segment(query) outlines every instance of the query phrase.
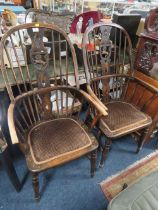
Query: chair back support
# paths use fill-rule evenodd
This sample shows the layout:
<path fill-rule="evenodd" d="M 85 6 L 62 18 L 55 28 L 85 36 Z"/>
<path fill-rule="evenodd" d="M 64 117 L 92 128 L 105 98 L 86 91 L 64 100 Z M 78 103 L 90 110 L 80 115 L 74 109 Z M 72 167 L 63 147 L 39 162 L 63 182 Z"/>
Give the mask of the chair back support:
<path fill-rule="evenodd" d="M 116 24 L 110 24 L 100 23 L 88 28 L 85 33 L 83 39 L 83 55 L 85 70 L 86 75 L 88 84 L 92 84 L 92 88 L 95 93 L 99 98 L 101 97 L 100 93 L 103 92 L 104 96 L 110 89 L 108 81 L 105 81 L 101 84 L 100 78 L 95 81 L 95 84 L 91 82 L 96 78 L 99 78 L 106 75 L 117 74 L 127 74 L 131 75 L 133 73 L 132 58 L 132 47 L 131 42 L 129 36 L 125 30 L 120 26 Z M 111 84 L 112 86 L 115 84 Z"/>
<path fill-rule="evenodd" d="M 126 31 L 120 26 L 116 24 L 112 24 L 98 23 L 93 26 L 88 28 L 85 33 L 83 39 L 83 55 L 86 74 L 88 78 L 88 80 L 99 76 L 114 73 L 132 73 L 132 51 L 131 53 L 132 48 L 130 39 Z"/>
<path fill-rule="evenodd" d="M 130 14 L 124 14 L 114 13 L 113 15 L 112 22 L 118 24 L 124 28 L 126 30 L 130 37 L 132 43 L 132 47 L 135 48 L 136 48 L 137 40 L 137 31 L 139 27 L 140 23 L 142 17 L 140 13 L 134 12 L 136 13 Z"/>
<path fill-rule="evenodd" d="M 17 26 L 9 30 L 3 37 L 1 41 L 1 47 L 0 51 L 1 59 L 1 68 L 3 77 L 10 97 L 11 101 L 14 101 L 15 96 L 19 95 L 30 90 L 32 90 L 37 87 L 40 88 L 58 84 L 63 85 L 69 85 L 69 81 L 70 77 L 74 79 L 74 82 L 77 87 L 79 87 L 77 76 L 77 70 L 78 70 L 76 58 L 75 51 L 71 42 L 65 32 L 54 25 L 45 24 L 41 23 L 32 23 L 30 24 L 25 24 Z"/>

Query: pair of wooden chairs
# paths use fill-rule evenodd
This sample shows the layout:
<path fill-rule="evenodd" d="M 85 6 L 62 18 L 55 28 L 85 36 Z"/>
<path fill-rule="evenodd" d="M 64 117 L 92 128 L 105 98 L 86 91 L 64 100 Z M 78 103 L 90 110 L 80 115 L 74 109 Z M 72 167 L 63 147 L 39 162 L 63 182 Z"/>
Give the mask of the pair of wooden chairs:
<path fill-rule="evenodd" d="M 11 102 L 8 112 L 8 123 L 13 144 L 18 143 L 25 156 L 28 167 L 32 174 L 32 181 L 36 200 L 40 198 L 38 178 L 38 173 L 53 167 L 60 165 L 78 158 L 86 154 L 90 154 L 91 168 L 91 176 L 93 176 L 96 169 L 96 151 L 98 147 L 98 143 L 90 131 L 95 126 L 99 127 L 100 132 L 106 135 L 108 139 L 106 144 L 102 148 L 102 157 L 100 165 L 102 166 L 104 162 L 112 140 L 124 135 L 135 132 L 140 137 L 138 143 L 138 152 L 143 144 L 150 136 L 151 126 L 157 112 L 158 95 L 156 90 L 142 81 L 132 76 L 132 64 L 131 43 L 128 35 L 123 28 L 115 24 L 96 24 L 86 30 L 83 40 L 83 53 L 87 83 L 87 90 L 89 94 L 80 89 L 77 62 L 74 48 L 66 33 L 55 25 L 44 24 L 40 23 L 33 23 L 17 26 L 11 29 L 4 35 L 1 41 L 0 55 L 1 63 L 1 70 Z M 84 118 L 80 116 L 83 114 L 82 107 L 86 100 L 89 105 Z M 92 121 L 87 128 L 86 119 L 90 114 Z M 30 37 L 26 43 L 24 29 Z M 9 67 L 5 65 L 4 57 L 8 59 Z M 72 78 L 76 86 L 70 86 Z M 12 37 L 16 33 L 16 43 Z"/>

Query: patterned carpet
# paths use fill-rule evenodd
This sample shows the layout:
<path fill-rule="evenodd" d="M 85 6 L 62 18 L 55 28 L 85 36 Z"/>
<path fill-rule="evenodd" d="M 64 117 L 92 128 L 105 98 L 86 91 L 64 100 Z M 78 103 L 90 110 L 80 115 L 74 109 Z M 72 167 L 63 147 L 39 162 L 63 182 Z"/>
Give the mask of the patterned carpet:
<path fill-rule="evenodd" d="M 100 183 L 102 190 L 104 194 L 109 201 L 119 193 L 123 188 L 123 186 L 127 184 L 128 186 L 139 180 L 143 177 L 154 171 L 158 170 L 158 151 L 155 151 L 144 158 L 140 160 L 128 167 L 124 170 L 120 172 L 119 172 L 115 175 L 111 176 L 104 181 Z"/>

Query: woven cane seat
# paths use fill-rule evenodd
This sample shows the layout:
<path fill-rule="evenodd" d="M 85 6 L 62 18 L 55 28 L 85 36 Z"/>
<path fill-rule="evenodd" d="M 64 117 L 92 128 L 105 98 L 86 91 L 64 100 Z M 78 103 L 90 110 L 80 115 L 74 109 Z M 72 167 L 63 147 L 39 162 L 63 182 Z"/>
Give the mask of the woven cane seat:
<path fill-rule="evenodd" d="M 87 147 L 91 145 L 91 140 L 86 132 L 75 120 L 67 118 L 59 118 L 61 119 L 57 119 L 49 121 L 44 122 L 34 127 L 30 132 L 28 138 L 28 142 L 30 147 L 31 153 L 32 158 L 36 164 L 46 163 L 47 162 L 65 155 L 70 155 Z"/>
<path fill-rule="evenodd" d="M 114 101 L 112 102 L 106 104 L 106 105 L 108 109 L 108 116 L 102 117 L 102 119 L 100 121 L 100 129 L 104 132 L 106 136 L 111 137 L 117 137 L 145 127 L 148 125 L 150 125 L 152 121 L 151 118 L 139 110 L 134 106 L 131 104 L 125 102 L 119 101 Z"/>

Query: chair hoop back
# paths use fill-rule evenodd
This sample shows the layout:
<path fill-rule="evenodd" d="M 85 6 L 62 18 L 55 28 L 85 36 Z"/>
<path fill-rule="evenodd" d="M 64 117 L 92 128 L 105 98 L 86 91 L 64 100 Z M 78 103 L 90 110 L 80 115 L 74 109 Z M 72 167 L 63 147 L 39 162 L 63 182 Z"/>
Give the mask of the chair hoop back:
<path fill-rule="evenodd" d="M 40 88 L 43 87 L 60 84 L 69 85 L 69 80 L 72 76 L 78 89 L 79 87 L 77 73 L 78 69 L 75 51 L 73 46 L 69 38 L 65 32 L 61 29 L 55 25 L 50 24 L 36 23 L 30 23 L 17 26 L 10 29 L 3 37 L 1 41 L 0 55 L 1 63 L 1 67 L 2 73 L 11 101 L 14 101 L 15 96 L 34 89 L 36 87 Z M 16 94 L 13 90 L 15 86 L 18 89 Z"/>
<path fill-rule="evenodd" d="M 124 74 L 129 73 L 127 74 L 132 74 L 133 70 L 132 61 L 132 46 L 130 38 L 128 34 L 124 28 L 117 24 L 111 23 L 113 24 L 97 23 L 90 27 L 88 27 L 83 37 L 83 55 L 86 77 L 87 77 L 87 81 L 89 84 L 91 80 L 96 77 L 105 75 L 109 74 L 113 74 L 117 73 Z"/>

